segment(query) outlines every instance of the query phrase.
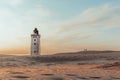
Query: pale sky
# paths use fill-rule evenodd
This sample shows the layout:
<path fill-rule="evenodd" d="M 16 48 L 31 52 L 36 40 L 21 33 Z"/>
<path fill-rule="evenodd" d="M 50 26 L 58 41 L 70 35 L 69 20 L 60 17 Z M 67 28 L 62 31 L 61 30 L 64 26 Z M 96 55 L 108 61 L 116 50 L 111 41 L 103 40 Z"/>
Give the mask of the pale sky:
<path fill-rule="evenodd" d="M 31 36 L 30 36 L 32 33 L 34 28 L 36 27 L 38 28 L 41 35 L 41 42 L 42 54 L 50 54 L 75 51 L 80 51 L 86 48 L 89 50 L 120 50 L 120 36 L 119 38 L 120 32 L 120 0 L 0 0 L 0 53 L 3 54 L 30 54 L 30 44 Z"/>

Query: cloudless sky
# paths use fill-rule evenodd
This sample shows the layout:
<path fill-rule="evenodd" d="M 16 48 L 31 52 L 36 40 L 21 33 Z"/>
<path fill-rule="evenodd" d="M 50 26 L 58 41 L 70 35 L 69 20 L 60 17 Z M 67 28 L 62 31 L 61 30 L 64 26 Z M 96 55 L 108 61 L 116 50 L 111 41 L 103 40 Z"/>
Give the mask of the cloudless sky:
<path fill-rule="evenodd" d="M 85 47 L 89 50 L 119 50 L 120 44 L 119 45 L 120 37 L 119 38 L 120 30 L 120 0 L 10 0 L 0 0 L 0 53 L 3 54 L 29 54 L 30 52 L 30 41 L 31 37 L 30 36 L 32 33 L 34 28 L 36 27 L 39 29 L 41 36 L 41 42 L 42 54 L 50 54 L 64 52 L 78 51 L 83 50 Z"/>

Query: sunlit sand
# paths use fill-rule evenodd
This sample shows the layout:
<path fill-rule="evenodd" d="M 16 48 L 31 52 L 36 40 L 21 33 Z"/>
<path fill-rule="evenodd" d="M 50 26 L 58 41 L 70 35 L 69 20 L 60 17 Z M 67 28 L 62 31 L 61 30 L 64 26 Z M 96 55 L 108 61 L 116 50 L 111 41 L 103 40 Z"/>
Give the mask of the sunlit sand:
<path fill-rule="evenodd" d="M 100 52 L 89 52 L 89 51 L 85 53 L 81 52 L 63 54 L 59 54 L 47 56 L 32 57 L 30 56 L 17 56 L 1 55 L 0 58 L 0 79 L 3 80 L 119 80 L 120 78 L 119 74 L 120 74 L 119 64 L 118 60 L 119 61 L 120 52 Z M 116 65 L 117 64 L 119 65 Z"/>

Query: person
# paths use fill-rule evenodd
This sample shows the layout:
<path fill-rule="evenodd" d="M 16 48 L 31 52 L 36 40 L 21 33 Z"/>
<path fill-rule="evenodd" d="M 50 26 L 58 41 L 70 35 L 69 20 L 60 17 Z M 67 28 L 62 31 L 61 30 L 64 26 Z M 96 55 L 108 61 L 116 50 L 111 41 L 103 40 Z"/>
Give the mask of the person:
<path fill-rule="evenodd" d="M 39 32 L 36 27 L 34 30 L 34 34 L 35 32 L 38 36 Z"/>

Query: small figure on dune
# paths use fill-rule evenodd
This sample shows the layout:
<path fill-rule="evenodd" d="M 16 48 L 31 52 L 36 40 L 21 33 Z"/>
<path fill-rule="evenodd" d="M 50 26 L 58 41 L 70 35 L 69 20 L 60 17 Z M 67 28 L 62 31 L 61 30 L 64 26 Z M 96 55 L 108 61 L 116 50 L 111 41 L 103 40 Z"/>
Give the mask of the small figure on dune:
<path fill-rule="evenodd" d="M 34 30 L 34 33 L 38 35 L 39 33 L 39 32 L 36 27 Z"/>

